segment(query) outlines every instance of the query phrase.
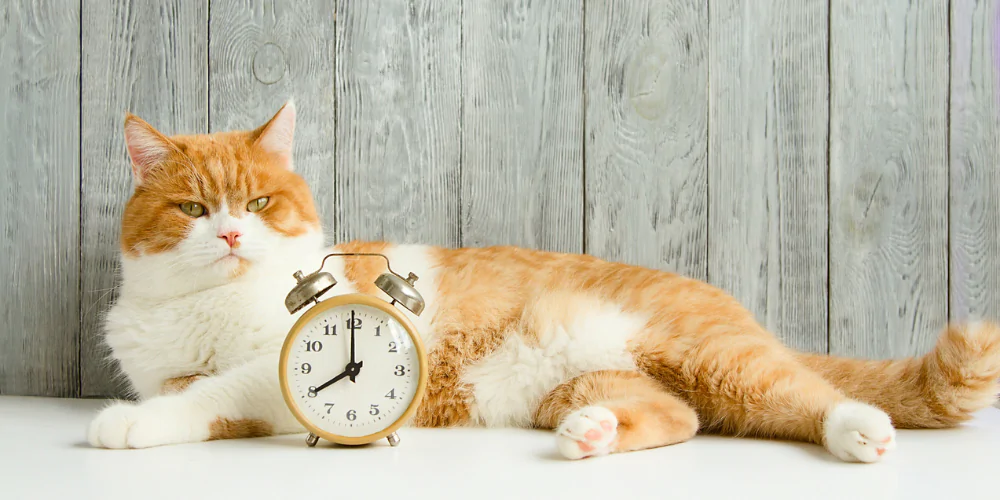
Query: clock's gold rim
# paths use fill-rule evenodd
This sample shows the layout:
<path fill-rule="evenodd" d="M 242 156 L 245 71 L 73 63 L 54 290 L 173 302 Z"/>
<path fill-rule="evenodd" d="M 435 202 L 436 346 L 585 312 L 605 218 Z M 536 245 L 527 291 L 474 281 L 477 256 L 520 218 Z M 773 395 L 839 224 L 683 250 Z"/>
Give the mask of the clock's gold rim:
<path fill-rule="evenodd" d="M 283 398 L 297 420 L 310 432 L 328 441 L 346 445 L 359 445 L 368 444 L 388 436 L 404 425 L 417 409 L 422 399 L 427 381 L 427 371 L 426 354 L 420 333 L 404 314 L 388 302 L 369 295 L 358 293 L 352 293 L 332 297 L 320 302 L 305 312 L 290 329 L 282 346 L 279 362 L 279 380 Z M 408 407 L 399 418 L 384 429 L 375 433 L 364 436 L 353 437 L 337 435 L 326 431 L 313 424 L 302 412 L 292 396 L 286 372 L 290 350 L 302 327 L 313 318 L 326 310 L 346 304 L 360 304 L 376 308 L 390 315 L 401 324 L 410 337 L 417 350 L 420 372 L 415 393 Z"/>

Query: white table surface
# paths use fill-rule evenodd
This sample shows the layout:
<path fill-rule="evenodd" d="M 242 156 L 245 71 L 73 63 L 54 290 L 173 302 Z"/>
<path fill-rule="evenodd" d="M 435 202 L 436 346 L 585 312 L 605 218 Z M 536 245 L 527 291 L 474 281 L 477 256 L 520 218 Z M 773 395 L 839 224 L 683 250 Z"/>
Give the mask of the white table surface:
<path fill-rule="evenodd" d="M 899 448 L 878 465 L 844 464 L 817 446 L 797 443 L 704 436 L 676 446 L 572 462 L 558 457 L 549 432 L 511 429 L 402 429 L 400 447 L 390 448 L 386 443 L 351 449 L 324 444 L 307 449 L 301 435 L 177 445 L 143 450 L 94 450 L 84 441 L 87 423 L 104 401 L 0 396 L 0 499 L 129 499 L 270 498 L 296 500 L 311 498 L 349 499 L 530 498 L 658 498 L 921 499 L 1000 498 L 1000 409 L 988 408 L 961 429 L 899 432 Z"/>

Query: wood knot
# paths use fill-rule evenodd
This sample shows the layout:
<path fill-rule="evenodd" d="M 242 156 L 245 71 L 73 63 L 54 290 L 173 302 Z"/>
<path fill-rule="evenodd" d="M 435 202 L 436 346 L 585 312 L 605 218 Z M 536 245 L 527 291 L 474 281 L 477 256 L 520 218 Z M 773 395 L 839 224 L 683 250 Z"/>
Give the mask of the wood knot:
<path fill-rule="evenodd" d="M 286 65 L 284 52 L 278 45 L 271 43 L 267 43 L 258 48 L 253 57 L 253 73 L 255 78 L 262 83 L 268 85 L 276 83 L 282 79 L 286 71 Z"/>
<path fill-rule="evenodd" d="M 641 48 L 634 56 L 627 74 L 628 88 L 628 98 L 638 115 L 648 120 L 656 120 L 662 117 L 667 111 L 668 104 L 672 96 L 669 95 L 671 66 L 668 52 L 660 45 L 649 43 Z"/>
<path fill-rule="evenodd" d="M 840 222 L 844 236 L 855 245 L 865 246 L 879 241 L 887 230 L 887 225 L 891 216 L 890 211 L 893 201 L 894 183 L 894 172 L 898 167 L 891 161 L 880 170 L 870 170 L 862 172 L 850 186 L 848 191 L 843 198 L 841 210 L 842 218 Z"/>
<path fill-rule="evenodd" d="M 701 119 L 703 102 L 697 98 L 704 81 L 697 77 L 704 63 L 704 45 L 695 34 L 672 30 L 665 30 L 652 36 L 639 45 L 624 69 L 626 98 L 638 116 L 649 121 L 663 121 L 668 124 L 681 123 L 698 124 Z"/>

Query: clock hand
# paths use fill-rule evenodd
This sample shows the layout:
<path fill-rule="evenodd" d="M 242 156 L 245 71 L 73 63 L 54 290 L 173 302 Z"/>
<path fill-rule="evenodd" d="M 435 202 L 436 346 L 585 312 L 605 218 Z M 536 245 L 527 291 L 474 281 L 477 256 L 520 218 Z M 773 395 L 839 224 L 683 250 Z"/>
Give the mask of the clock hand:
<path fill-rule="evenodd" d="M 350 328 L 351 332 L 351 351 L 350 362 L 351 364 L 355 363 L 355 332 L 356 328 L 355 323 L 355 313 L 352 309 L 351 324 Z"/>
<path fill-rule="evenodd" d="M 313 392 L 318 392 L 325 388 L 342 379 L 350 375 L 350 370 L 346 370 L 330 380 L 315 388 Z"/>
<path fill-rule="evenodd" d="M 312 392 L 318 392 L 326 388 L 340 380 L 346 377 L 351 377 L 352 380 L 359 372 L 363 365 L 363 361 L 358 363 L 351 363 L 346 366 L 345 371 L 328 381 L 315 388 Z"/>
<path fill-rule="evenodd" d="M 350 346 L 351 350 L 350 361 L 348 368 L 356 364 L 355 359 L 355 333 L 356 329 L 355 316 L 355 312 L 353 309 L 352 311 L 350 327 L 351 333 Z M 351 382 L 355 383 L 356 373 L 351 373 L 350 378 Z"/>

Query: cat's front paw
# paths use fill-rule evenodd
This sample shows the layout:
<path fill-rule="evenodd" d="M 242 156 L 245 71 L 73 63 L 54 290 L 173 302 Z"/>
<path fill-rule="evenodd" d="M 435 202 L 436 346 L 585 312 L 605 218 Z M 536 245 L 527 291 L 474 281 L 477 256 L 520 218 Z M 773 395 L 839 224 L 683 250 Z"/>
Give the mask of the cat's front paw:
<path fill-rule="evenodd" d="M 846 402 L 838 405 L 830 411 L 825 420 L 825 443 L 830 452 L 845 461 L 871 463 L 880 461 L 886 452 L 896 448 L 895 433 L 889 416 L 882 411 L 872 406 L 856 402 Z"/>
<path fill-rule="evenodd" d="M 571 459 L 579 459 L 588 457 L 605 455 L 611 452 L 617 440 L 617 430 L 618 422 L 614 413 L 609 409 L 599 406 L 588 406 L 568 415 L 556 431 L 557 435 L 557 445 L 561 454 L 565 457 Z"/>
<path fill-rule="evenodd" d="M 209 438 L 209 423 L 206 417 L 179 399 L 171 398 L 155 398 L 140 404 L 118 402 L 106 408 L 92 421 L 88 433 L 88 440 L 92 446 L 115 449 L 136 448 L 144 448 L 169 444 L 204 441 Z"/>

